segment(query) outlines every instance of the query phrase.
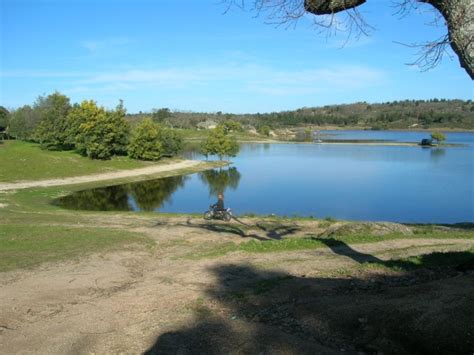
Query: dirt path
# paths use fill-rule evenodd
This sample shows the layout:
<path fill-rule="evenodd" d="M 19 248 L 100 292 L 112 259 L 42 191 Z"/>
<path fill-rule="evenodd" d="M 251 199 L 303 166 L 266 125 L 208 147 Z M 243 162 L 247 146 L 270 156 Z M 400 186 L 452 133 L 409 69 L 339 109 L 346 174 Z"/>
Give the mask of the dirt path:
<path fill-rule="evenodd" d="M 361 350 L 370 350 L 370 346 L 406 352 L 395 343 L 384 344 L 384 339 L 374 333 L 380 329 L 388 337 L 393 326 L 403 323 L 407 330 L 413 323 L 407 315 L 413 307 L 427 316 L 421 330 L 409 329 L 422 337 L 428 326 L 442 327 L 446 320 L 434 322 L 432 318 L 443 314 L 443 304 L 453 308 L 449 311 L 464 326 L 462 314 L 456 313 L 456 309 L 469 315 L 468 306 L 452 307 L 459 302 L 472 305 L 472 276 L 457 276 L 442 283 L 438 279 L 450 276 L 433 274 L 421 275 L 367 269 L 362 275 L 357 270 L 364 260 L 370 261 L 375 258 L 381 262 L 387 259 L 431 252 L 464 250 L 473 246 L 473 240 L 451 239 L 406 239 L 354 245 L 349 254 L 344 250 L 326 248 L 261 254 L 232 253 L 221 257 L 195 259 L 184 257 L 207 243 L 224 243 L 253 237 L 235 234 L 235 230 L 210 230 L 176 217 L 170 224 L 163 219 L 147 223 L 141 230 L 156 241 L 158 246 L 152 253 L 124 251 L 93 256 L 77 261 L 45 265 L 35 270 L 22 270 L 0 274 L 0 349 L 9 354 L 45 353 L 52 354 L 89 354 L 142 353 L 150 349 L 150 354 L 171 353 L 319 353 L 356 352 L 354 344 L 359 342 L 366 347 Z M 378 283 L 378 276 L 386 278 L 388 282 Z M 315 223 L 301 228 L 314 229 Z"/>
<path fill-rule="evenodd" d="M 34 181 L 28 181 L 13 183 L 0 183 L 0 191 L 24 189 L 34 187 L 45 187 L 76 184 L 99 181 L 140 176 L 143 175 L 149 175 L 176 170 L 192 168 L 204 164 L 203 162 L 191 160 L 183 160 L 185 161 L 176 162 L 164 165 L 157 165 L 138 169 L 117 171 L 108 173 L 103 173 L 83 176 L 71 177 L 59 179 L 54 179 Z"/>

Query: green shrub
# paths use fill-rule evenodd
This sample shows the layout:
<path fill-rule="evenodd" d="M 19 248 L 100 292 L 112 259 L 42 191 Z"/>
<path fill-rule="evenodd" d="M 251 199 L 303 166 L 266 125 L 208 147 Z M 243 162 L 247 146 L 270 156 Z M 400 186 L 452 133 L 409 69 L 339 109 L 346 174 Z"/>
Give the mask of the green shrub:
<path fill-rule="evenodd" d="M 444 134 L 441 132 L 437 131 L 432 133 L 431 134 L 431 138 L 432 140 L 438 142 L 436 143 L 441 143 L 446 140 L 446 138 Z"/>
<path fill-rule="evenodd" d="M 257 132 L 260 134 L 268 137 L 270 134 L 271 128 L 269 126 L 265 125 L 258 127 Z"/>
<path fill-rule="evenodd" d="M 203 143 L 201 147 L 201 151 L 205 156 L 212 155 L 217 155 L 221 161 L 224 156 L 236 156 L 239 150 L 239 146 L 234 137 L 229 136 L 226 131 L 222 126 L 218 126 L 216 129 L 212 130 L 207 139 Z"/>
<path fill-rule="evenodd" d="M 132 134 L 129 146 L 128 147 L 128 153 L 131 158 L 145 160 L 159 160 L 164 155 L 165 151 L 163 144 L 160 140 L 161 128 L 158 124 L 156 124 L 149 118 L 145 118 L 135 129 Z"/>
<path fill-rule="evenodd" d="M 231 120 L 226 120 L 228 121 L 225 121 L 218 126 L 220 126 L 224 129 L 225 133 L 235 132 L 239 132 L 243 131 L 243 128 L 240 122 L 235 121 Z"/>
<path fill-rule="evenodd" d="M 43 148 L 50 150 L 65 150 L 74 148 L 74 144 L 68 140 L 68 121 L 67 117 L 70 110 L 71 109 L 70 100 L 67 96 L 63 95 L 58 92 L 54 92 L 46 97 L 39 97 L 35 103 L 34 108 L 39 117 L 39 123 L 34 135 L 35 140 L 39 142 Z"/>
<path fill-rule="evenodd" d="M 173 129 L 166 128 L 162 128 L 158 130 L 158 137 L 162 145 L 163 149 L 163 155 L 171 157 L 176 155 L 182 150 L 183 146 L 183 139 L 180 133 Z"/>
<path fill-rule="evenodd" d="M 84 101 L 79 108 L 80 113 L 78 116 L 78 129 L 75 138 L 77 150 L 82 154 L 94 159 L 110 159 L 112 155 L 120 155 L 125 154 L 128 141 L 129 129 L 128 124 L 125 120 L 125 112 L 122 102 L 118 105 L 115 111 L 107 111 L 101 107 L 97 107 L 96 103 L 92 101 Z"/>

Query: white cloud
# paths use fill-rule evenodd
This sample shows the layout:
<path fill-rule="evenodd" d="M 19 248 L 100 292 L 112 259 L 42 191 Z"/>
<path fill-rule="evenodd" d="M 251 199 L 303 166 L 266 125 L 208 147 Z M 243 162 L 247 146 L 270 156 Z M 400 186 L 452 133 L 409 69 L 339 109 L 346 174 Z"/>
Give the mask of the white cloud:
<path fill-rule="evenodd" d="M 7 78 L 63 78 L 80 77 L 84 77 L 85 73 L 78 72 L 60 71 L 48 71 L 26 70 L 22 70 L 20 71 L 14 71 L 0 72 L 0 77 Z"/>
<path fill-rule="evenodd" d="M 365 66 L 358 66 L 336 65 L 324 68 L 279 70 L 270 66 L 232 63 L 214 66 L 176 67 L 161 69 L 137 69 L 89 73 L 73 72 L 51 72 L 33 71 L 0 73 L 2 77 L 41 78 L 62 78 L 63 86 L 68 86 L 63 90 L 72 93 L 84 92 L 100 93 L 108 93 L 130 91 L 143 89 L 166 90 L 174 90 L 198 88 L 203 92 L 224 87 L 230 90 L 244 91 L 276 96 L 313 94 L 320 92 L 343 92 L 349 90 L 358 90 L 383 84 L 386 80 L 386 74 L 381 70 Z"/>
<path fill-rule="evenodd" d="M 97 52 L 106 50 L 107 51 L 111 50 L 111 49 L 124 46 L 133 42 L 132 38 L 126 37 L 110 37 L 112 38 L 98 39 L 93 39 L 85 40 L 80 42 L 81 47 L 82 47 L 92 54 L 96 54 Z"/>
<path fill-rule="evenodd" d="M 307 70 L 278 72 L 263 78 L 254 81 L 250 84 L 250 88 L 257 92 L 275 95 L 301 95 L 322 92 L 338 92 L 350 90 L 362 89 L 379 85 L 383 83 L 386 79 L 385 73 L 379 70 L 367 67 L 357 66 L 339 66 L 335 67 Z"/>

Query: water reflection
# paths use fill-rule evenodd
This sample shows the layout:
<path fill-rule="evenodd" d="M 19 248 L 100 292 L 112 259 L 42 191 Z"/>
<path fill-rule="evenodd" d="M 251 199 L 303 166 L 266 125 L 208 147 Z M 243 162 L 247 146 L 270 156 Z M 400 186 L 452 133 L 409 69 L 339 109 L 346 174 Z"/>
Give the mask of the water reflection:
<path fill-rule="evenodd" d="M 177 177 L 172 177 L 147 181 L 129 185 L 130 193 L 138 209 L 145 211 L 152 211 L 161 207 L 165 202 L 169 200 L 171 196 L 178 188 L 183 187 L 188 177 L 184 176 L 175 176 Z"/>
<path fill-rule="evenodd" d="M 152 211 L 160 208 L 163 204 L 169 200 L 174 192 L 185 184 L 189 176 L 177 176 L 134 183 L 132 184 L 119 185 L 80 191 L 74 193 L 56 200 L 55 204 L 71 209 L 88 210 L 113 211 L 126 211 L 135 210 Z"/>
<path fill-rule="evenodd" d="M 127 185 L 118 185 L 116 186 L 111 186 L 104 188 L 99 188 L 81 191 L 76 192 L 70 195 L 60 198 L 55 201 L 56 204 L 69 209 L 89 210 L 100 211 L 110 211 L 114 210 L 123 211 L 131 210 L 128 202 Z"/>
<path fill-rule="evenodd" d="M 152 180 L 128 184 L 112 186 L 81 191 L 76 192 L 70 195 L 57 199 L 54 204 L 70 209 L 104 211 L 151 211 L 158 210 L 171 200 L 172 195 L 179 189 L 184 187 L 187 181 L 191 179 L 191 176 L 176 176 L 165 178 Z M 209 196 L 216 196 L 225 192 L 229 189 L 237 190 L 241 176 L 236 167 L 230 167 L 205 171 L 198 174 L 199 180 L 208 188 Z M 208 203 L 203 201 L 203 205 Z"/>
<path fill-rule="evenodd" d="M 430 154 L 431 159 L 436 162 L 437 161 L 441 160 L 445 155 L 446 154 L 446 150 L 441 148 L 432 148 Z"/>
<path fill-rule="evenodd" d="M 231 167 L 226 169 L 220 169 L 208 170 L 201 173 L 199 175 L 200 180 L 204 183 L 208 185 L 209 191 L 209 196 L 216 196 L 219 194 L 223 194 L 229 188 L 235 190 L 238 188 L 239 183 L 241 176 L 236 167 Z"/>

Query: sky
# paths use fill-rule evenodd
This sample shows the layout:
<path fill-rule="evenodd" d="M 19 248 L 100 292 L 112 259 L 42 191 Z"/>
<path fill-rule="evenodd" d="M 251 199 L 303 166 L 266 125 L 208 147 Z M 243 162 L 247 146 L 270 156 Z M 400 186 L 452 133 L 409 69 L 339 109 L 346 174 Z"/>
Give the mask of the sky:
<path fill-rule="evenodd" d="M 270 112 L 317 106 L 365 101 L 370 103 L 409 99 L 473 99 L 473 82 L 460 66 L 457 58 L 450 50 L 441 63 L 432 70 L 424 71 L 406 64 L 416 60 L 417 49 L 400 44 L 418 43 L 436 39 L 446 32 L 444 25 L 433 26 L 434 13 L 429 5 L 421 4 L 404 17 L 398 14 L 393 0 L 369 0 L 358 9 L 372 28 L 368 36 L 347 39 L 347 34 L 333 35 L 313 25 L 314 16 L 309 15 L 288 26 L 271 24 L 265 15 L 234 7 L 226 12 L 227 6 L 219 0 L 0 0 L 0 105 L 11 109 L 33 103 L 38 96 L 58 91 L 70 97 L 72 102 L 92 99 L 111 109 L 122 99 L 129 113 L 144 112 L 163 107 L 184 111 L 241 113 Z M 253 0 L 245 0 L 249 6 Z"/>

